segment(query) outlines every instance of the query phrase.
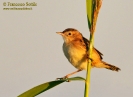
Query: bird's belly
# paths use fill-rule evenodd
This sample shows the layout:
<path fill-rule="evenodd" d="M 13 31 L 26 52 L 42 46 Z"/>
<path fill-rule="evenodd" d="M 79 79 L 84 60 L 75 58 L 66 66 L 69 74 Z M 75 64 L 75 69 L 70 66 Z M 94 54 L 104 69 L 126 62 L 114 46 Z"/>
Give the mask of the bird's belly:
<path fill-rule="evenodd" d="M 80 69 L 86 69 L 87 67 L 87 63 L 86 52 L 84 50 L 74 49 L 72 51 L 72 48 L 70 52 L 69 50 L 69 55 L 70 57 L 68 59 L 69 61 L 75 68 Z"/>

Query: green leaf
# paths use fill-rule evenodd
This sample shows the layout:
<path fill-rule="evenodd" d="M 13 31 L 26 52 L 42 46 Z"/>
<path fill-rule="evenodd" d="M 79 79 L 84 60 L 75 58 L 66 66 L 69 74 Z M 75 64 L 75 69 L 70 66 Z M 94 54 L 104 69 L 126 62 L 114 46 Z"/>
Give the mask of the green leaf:
<path fill-rule="evenodd" d="M 93 3 L 92 5 L 93 0 L 86 0 L 86 5 L 87 15 L 88 25 L 90 30 L 91 28 L 92 21 L 92 17 L 93 11 L 92 13 L 93 9 Z"/>
<path fill-rule="evenodd" d="M 59 80 L 47 82 L 37 86 L 25 92 L 18 96 L 19 97 L 33 97 L 41 93 L 46 91 L 47 90 L 48 90 L 60 84 L 69 80 L 70 81 L 85 81 L 85 79 L 81 77 L 74 77 L 72 78 L 71 78 Z"/>
<path fill-rule="evenodd" d="M 68 80 L 73 81 L 85 81 L 85 79 L 81 77 L 74 77 L 72 78 L 68 78 Z"/>

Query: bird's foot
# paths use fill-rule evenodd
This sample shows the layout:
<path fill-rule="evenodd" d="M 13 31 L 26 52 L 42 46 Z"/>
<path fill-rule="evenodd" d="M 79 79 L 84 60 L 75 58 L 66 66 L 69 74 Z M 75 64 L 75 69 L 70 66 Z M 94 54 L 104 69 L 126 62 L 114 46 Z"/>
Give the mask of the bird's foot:
<path fill-rule="evenodd" d="M 88 55 L 87 54 L 87 59 L 93 61 L 93 59 L 91 57 L 90 59 Z"/>
<path fill-rule="evenodd" d="M 65 77 L 57 78 L 55 79 L 58 80 L 66 80 L 66 82 L 70 82 L 70 79 L 69 81 L 67 76 L 63 76 Z"/>

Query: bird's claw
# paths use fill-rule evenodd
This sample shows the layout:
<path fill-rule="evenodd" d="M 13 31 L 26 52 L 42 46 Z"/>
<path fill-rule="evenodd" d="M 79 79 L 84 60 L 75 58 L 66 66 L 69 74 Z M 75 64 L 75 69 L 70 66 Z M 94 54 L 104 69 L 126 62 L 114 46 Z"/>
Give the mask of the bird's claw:
<path fill-rule="evenodd" d="M 70 82 L 71 81 L 67 79 L 69 78 L 65 76 L 65 77 L 60 78 L 56 78 L 56 80 L 66 80 L 66 82 Z"/>
<path fill-rule="evenodd" d="M 91 60 L 92 62 L 93 60 L 93 59 L 88 57 L 90 56 L 87 54 L 87 59 Z"/>
<path fill-rule="evenodd" d="M 56 78 L 56 80 L 63 80 L 67 79 L 63 77 L 61 78 Z"/>

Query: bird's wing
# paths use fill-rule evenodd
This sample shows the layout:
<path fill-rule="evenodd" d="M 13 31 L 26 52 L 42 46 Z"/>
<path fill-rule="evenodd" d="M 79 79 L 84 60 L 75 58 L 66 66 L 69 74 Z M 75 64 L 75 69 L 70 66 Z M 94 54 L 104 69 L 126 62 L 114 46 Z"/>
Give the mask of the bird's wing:
<path fill-rule="evenodd" d="M 84 43 L 85 41 L 86 46 L 88 46 L 90 42 L 89 41 L 89 40 L 84 37 L 83 36 Z M 100 51 L 95 48 L 94 48 L 99 55 L 102 60 L 103 58 L 102 57 L 103 55 Z M 88 50 L 89 50 L 89 49 L 88 48 Z"/>

